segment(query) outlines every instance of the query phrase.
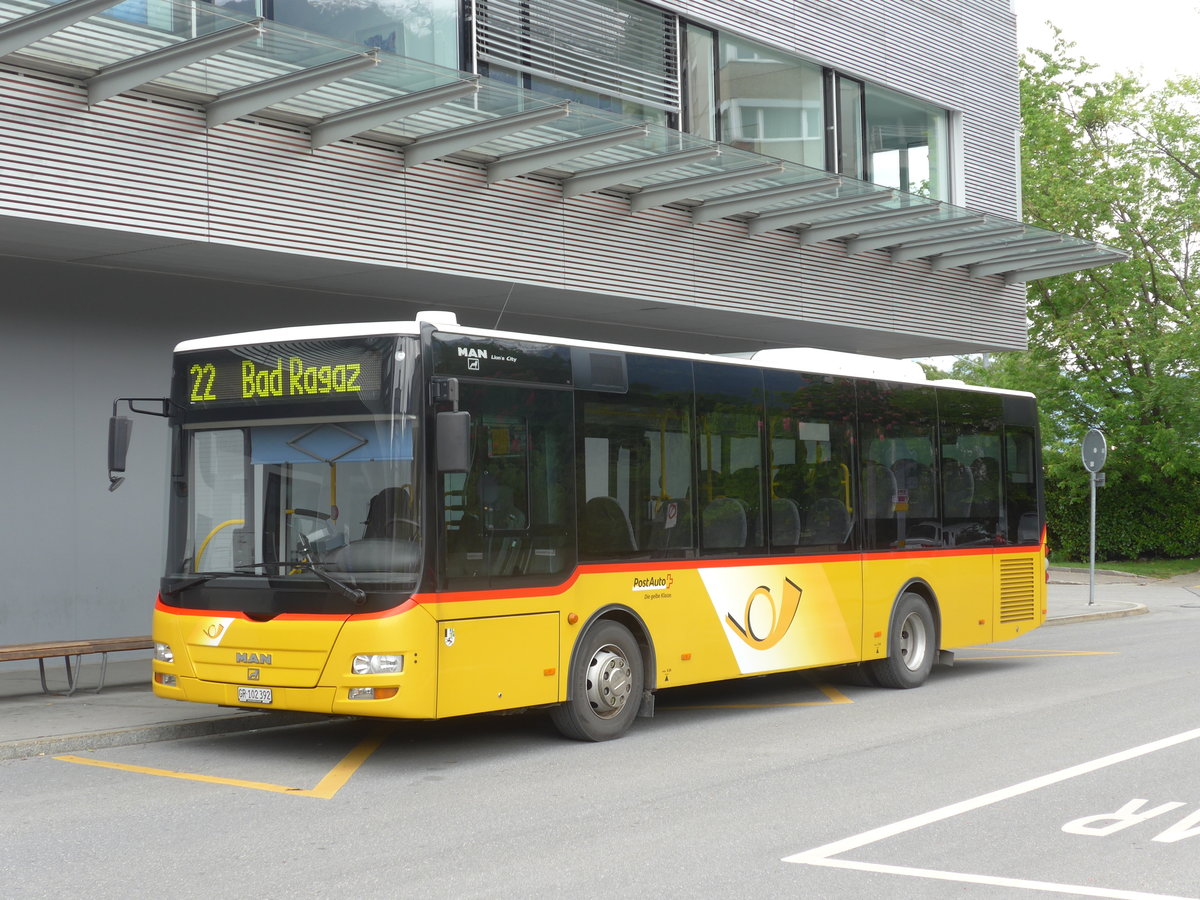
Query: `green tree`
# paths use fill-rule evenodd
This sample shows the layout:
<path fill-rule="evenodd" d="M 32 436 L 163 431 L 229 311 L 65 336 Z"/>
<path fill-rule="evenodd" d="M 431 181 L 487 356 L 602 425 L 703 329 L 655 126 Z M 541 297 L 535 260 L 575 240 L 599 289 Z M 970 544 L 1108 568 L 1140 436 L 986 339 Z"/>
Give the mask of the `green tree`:
<path fill-rule="evenodd" d="M 1056 31 L 1056 46 L 1051 52 L 1031 51 L 1021 62 L 1023 213 L 1029 223 L 1127 250 L 1130 260 L 1107 267 L 1039 280 L 1028 284 L 1029 351 L 986 359 L 958 360 L 955 377 L 1036 392 L 1042 405 L 1048 480 L 1048 508 L 1053 542 L 1073 555 L 1086 546 L 1087 480 L 1079 458 L 1078 444 L 1088 427 L 1102 428 L 1110 441 L 1108 480 L 1098 505 L 1098 552 L 1102 558 L 1200 554 L 1200 322 L 1197 317 L 1200 276 L 1194 263 L 1200 247 L 1200 79 L 1181 79 L 1153 92 L 1129 74 L 1096 80 L 1093 66 L 1073 56 L 1073 46 Z"/>

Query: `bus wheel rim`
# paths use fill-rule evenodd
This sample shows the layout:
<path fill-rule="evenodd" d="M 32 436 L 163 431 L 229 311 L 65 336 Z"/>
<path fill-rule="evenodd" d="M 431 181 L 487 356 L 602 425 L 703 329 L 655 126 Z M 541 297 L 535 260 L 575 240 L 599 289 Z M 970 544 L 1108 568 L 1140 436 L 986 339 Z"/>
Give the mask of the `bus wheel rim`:
<path fill-rule="evenodd" d="M 598 717 L 607 719 L 618 715 L 628 702 L 632 687 L 632 672 L 628 661 L 616 646 L 609 644 L 598 649 L 591 659 L 587 670 L 586 693 L 591 708 Z"/>
<path fill-rule="evenodd" d="M 909 614 L 900 625 L 900 654 L 905 667 L 911 671 L 917 671 L 922 667 L 927 652 L 927 641 L 928 637 L 924 620 L 915 612 Z"/>

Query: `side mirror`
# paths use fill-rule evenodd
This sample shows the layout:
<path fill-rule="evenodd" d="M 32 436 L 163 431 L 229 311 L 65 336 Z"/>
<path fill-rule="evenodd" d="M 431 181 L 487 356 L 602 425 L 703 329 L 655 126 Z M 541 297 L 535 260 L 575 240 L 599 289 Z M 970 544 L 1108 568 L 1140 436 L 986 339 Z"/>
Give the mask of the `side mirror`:
<path fill-rule="evenodd" d="M 463 411 L 443 411 L 436 414 L 436 445 L 437 467 L 439 472 L 469 472 L 471 460 L 470 429 L 470 413 Z"/>
<path fill-rule="evenodd" d="M 109 492 L 114 491 L 124 482 L 124 477 L 113 473 L 124 473 L 126 469 L 126 460 L 132 432 L 132 418 L 113 415 L 109 421 L 108 448 Z"/>

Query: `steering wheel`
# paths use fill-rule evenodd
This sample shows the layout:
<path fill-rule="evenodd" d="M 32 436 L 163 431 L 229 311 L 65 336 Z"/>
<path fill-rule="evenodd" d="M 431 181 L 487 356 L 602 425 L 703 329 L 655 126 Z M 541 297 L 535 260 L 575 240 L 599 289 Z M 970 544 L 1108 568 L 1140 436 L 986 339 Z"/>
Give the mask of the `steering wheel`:
<path fill-rule="evenodd" d="M 388 530 L 393 538 L 399 537 L 397 526 L 405 526 L 411 530 L 411 540 L 416 540 L 420 538 L 420 523 L 414 520 L 403 518 L 394 518 L 389 521 L 389 526 Z"/>

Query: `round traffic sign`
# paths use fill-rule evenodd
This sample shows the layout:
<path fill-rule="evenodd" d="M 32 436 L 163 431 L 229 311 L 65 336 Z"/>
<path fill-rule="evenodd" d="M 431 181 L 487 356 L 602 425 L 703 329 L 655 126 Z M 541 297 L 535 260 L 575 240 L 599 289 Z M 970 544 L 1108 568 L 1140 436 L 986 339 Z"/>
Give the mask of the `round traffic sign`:
<path fill-rule="evenodd" d="M 1098 473 L 1103 469 L 1107 456 L 1107 443 L 1104 434 L 1097 429 L 1093 428 L 1088 431 L 1083 440 L 1081 453 L 1084 466 L 1089 472 Z"/>

